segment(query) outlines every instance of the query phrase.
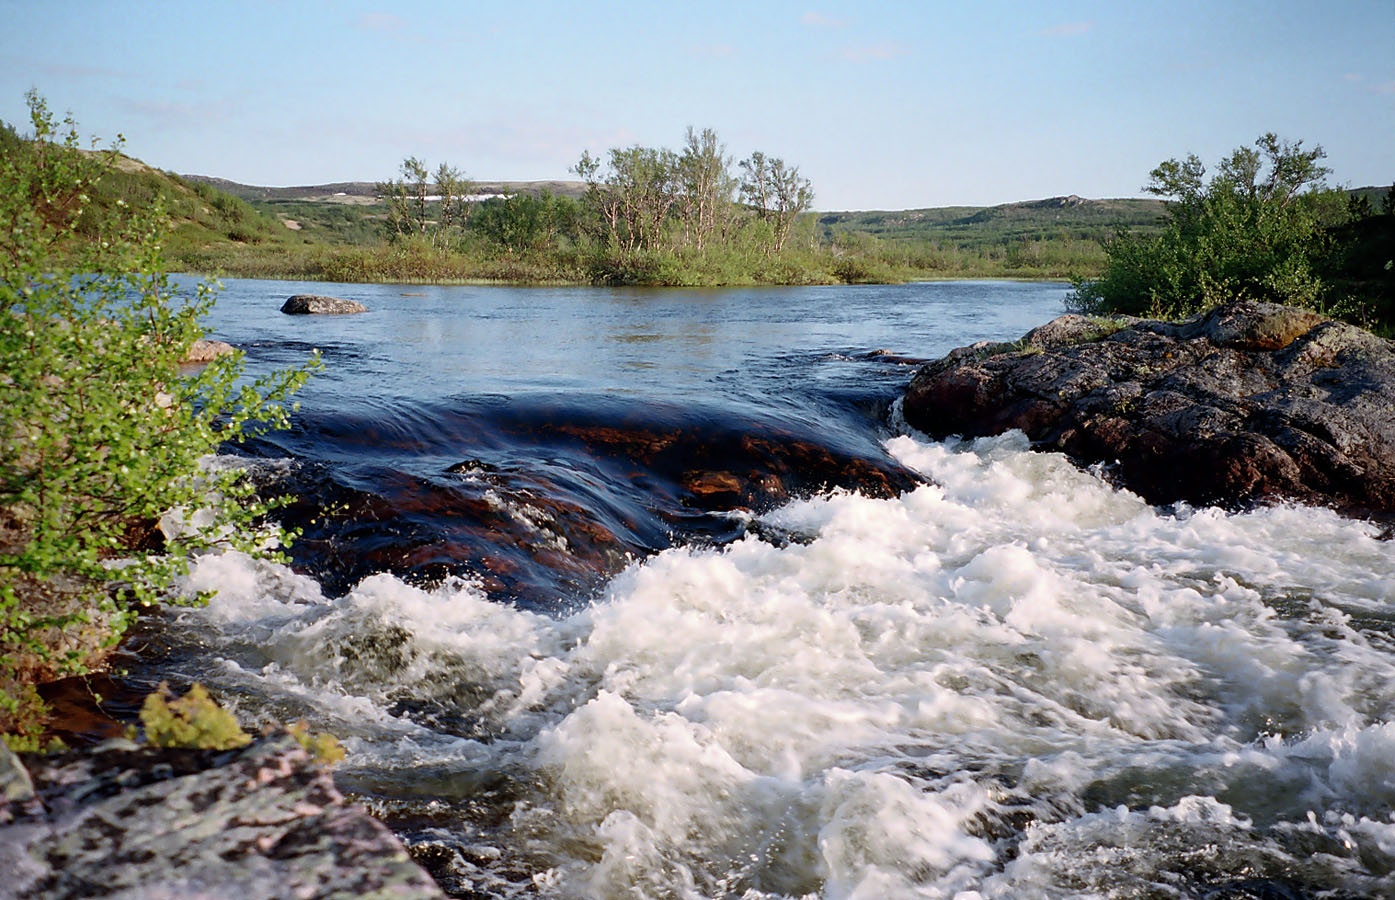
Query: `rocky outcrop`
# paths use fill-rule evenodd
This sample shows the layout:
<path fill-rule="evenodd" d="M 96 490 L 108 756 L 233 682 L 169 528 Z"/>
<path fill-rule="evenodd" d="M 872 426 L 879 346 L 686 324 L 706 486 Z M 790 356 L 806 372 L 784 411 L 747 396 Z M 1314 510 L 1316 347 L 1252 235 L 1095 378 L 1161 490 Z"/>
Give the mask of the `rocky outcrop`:
<path fill-rule="evenodd" d="M 1256 302 L 1237 302 L 1181 323 L 1122 318 L 1101 319 L 1070 315 L 1051 321 L 1013 344 L 981 344 L 959 349 L 917 371 L 902 402 L 906 422 L 934 437 L 989 435 L 1020 428 L 1039 449 L 1061 450 L 1083 464 L 1103 463 L 1109 476 L 1157 505 L 1178 501 L 1234 507 L 1285 499 L 1327 505 L 1352 514 L 1395 513 L 1395 343 L 1310 311 Z"/>
<path fill-rule="evenodd" d="M 152 749 L 117 740 L 103 752 L 68 753 L 50 757 L 26 756 L 29 772 L 0 744 L 0 898 L 63 900 L 107 895 L 128 900 L 308 898 L 371 898 L 407 900 L 444 897 L 429 876 L 411 860 L 397 838 L 359 806 L 349 804 L 335 788 L 328 770 L 314 762 L 293 738 L 283 733 L 232 751 Z"/>
<path fill-rule="evenodd" d="M 298 294 L 288 298 L 281 308 L 281 312 L 286 314 L 301 315 L 305 314 L 320 315 L 349 314 L 366 312 L 368 307 L 356 301 L 320 295 L 306 294 Z"/>

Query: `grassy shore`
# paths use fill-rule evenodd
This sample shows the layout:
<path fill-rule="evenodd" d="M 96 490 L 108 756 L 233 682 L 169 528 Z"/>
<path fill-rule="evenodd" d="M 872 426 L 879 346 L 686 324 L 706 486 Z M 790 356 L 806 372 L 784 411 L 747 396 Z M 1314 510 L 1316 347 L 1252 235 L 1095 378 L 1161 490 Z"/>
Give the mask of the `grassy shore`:
<path fill-rule="evenodd" d="M 574 247 L 513 252 L 484 246 L 461 249 L 430 246 L 427 242 L 397 241 L 370 246 L 266 241 L 177 242 L 169 251 L 173 268 L 202 275 L 310 281 L 443 284 L 490 283 L 551 285 L 588 284 L 663 286 L 716 286 L 893 283 L 922 280 L 981 279 L 1061 280 L 1094 275 L 1103 257 L 1099 245 L 1035 246 L 1032 252 L 924 248 L 911 252 L 896 246 L 853 249 L 805 244 L 768 254 L 756 248 L 723 248 L 700 251 L 603 251 Z"/>

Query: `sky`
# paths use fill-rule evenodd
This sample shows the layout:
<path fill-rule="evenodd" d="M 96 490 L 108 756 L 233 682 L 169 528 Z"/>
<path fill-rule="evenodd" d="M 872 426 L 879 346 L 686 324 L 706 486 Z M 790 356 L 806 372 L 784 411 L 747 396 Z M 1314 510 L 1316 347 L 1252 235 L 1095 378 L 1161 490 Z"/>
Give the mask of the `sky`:
<path fill-rule="evenodd" d="M 125 139 L 124 151 L 160 169 L 276 186 L 390 179 L 406 156 L 448 163 L 481 180 L 564 180 L 581 153 L 632 145 L 680 147 L 686 127 L 713 128 L 736 160 L 758 150 L 794 165 L 812 182 L 818 210 L 984 205 L 1072 194 L 1095 198 L 1138 196 L 1152 167 L 1193 152 L 1209 163 L 1268 131 L 1326 149 L 1332 183 L 1359 186 L 1395 182 L 1395 0 L 1133 0 L 1034 2 L 643 2 L 304 2 L 263 0 L 145 3 L 122 0 L 0 0 L 0 118 L 28 130 L 24 93 L 34 87 L 58 112 L 71 111 L 84 135 Z"/>

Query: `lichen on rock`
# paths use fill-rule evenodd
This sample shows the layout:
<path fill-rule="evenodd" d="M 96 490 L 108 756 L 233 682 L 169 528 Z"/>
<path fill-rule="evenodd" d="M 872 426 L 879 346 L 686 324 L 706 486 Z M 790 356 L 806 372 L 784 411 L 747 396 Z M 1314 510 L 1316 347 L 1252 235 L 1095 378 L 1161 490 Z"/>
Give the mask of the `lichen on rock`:
<path fill-rule="evenodd" d="M 337 315 L 367 312 L 367 307 L 357 301 L 321 295 L 299 294 L 288 298 L 280 309 L 282 313 L 296 315 Z"/>
<path fill-rule="evenodd" d="M 133 748 L 121 741 L 106 751 L 23 757 L 33 784 L 28 793 L 18 776 L 0 774 L 0 865 L 8 874 L 0 883 L 0 898 L 71 900 L 100 895 L 136 899 L 236 897 L 240 900 L 336 898 L 411 900 L 444 897 L 437 886 L 382 824 L 338 793 L 328 769 L 315 763 L 294 736 L 281 732 L 235 750 Z M 9 772 L 6 753 L 0 748 L 0 773 Z"/>

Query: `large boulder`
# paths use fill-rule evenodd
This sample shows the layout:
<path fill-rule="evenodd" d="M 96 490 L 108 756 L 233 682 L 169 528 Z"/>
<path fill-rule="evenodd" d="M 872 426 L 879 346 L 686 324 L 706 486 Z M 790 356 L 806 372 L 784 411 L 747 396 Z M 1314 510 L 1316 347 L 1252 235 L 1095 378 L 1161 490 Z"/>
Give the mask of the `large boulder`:
<path fill-rule="evenodd" d="M 1053 320 L 1013 344 L 981 344 L 957 350 L 917 371 L 902 402 L 906 422 L 933 437 L 993 435 L 1013 428 L 1024 431 L 1038 449 L 1061 450 L 1083 464 L 1103 464 L 1106 474 L 1154 504 L 1183 502 L 1234 507 L 1287 499 L 1326 505 L 1357 515 L 1395 512 L 1395 342 L 1306 310 L 1255 302 L 1235 302 L 1181 323 L 1122 318 L 1104 319 L 1072 315 Z"/>
<path fill-rule="evenodd" d="M 313 761 L 292 737 L 283 733 L 232 751 L 139 748 L 122 740 L 106 751 L 25 757 L 29 772 L 0 744 L 0 898 L 59 900 L 106 896 L 137 900 L 170 900 L 174 898 L 305 898 L 439 900 L 444 895 L 392 834 L 361 807 L 347 802 L 335 787 L 328 770 Z"/>
<path fill-rule="evenodd" d="M 281 308 L 281 313 L 297 315 L 308 314 L 320 315 L 349 314 L 366 312 L 368 307 L 356 301 L 322 295 L 298 294 L 288 298 Z"/>

